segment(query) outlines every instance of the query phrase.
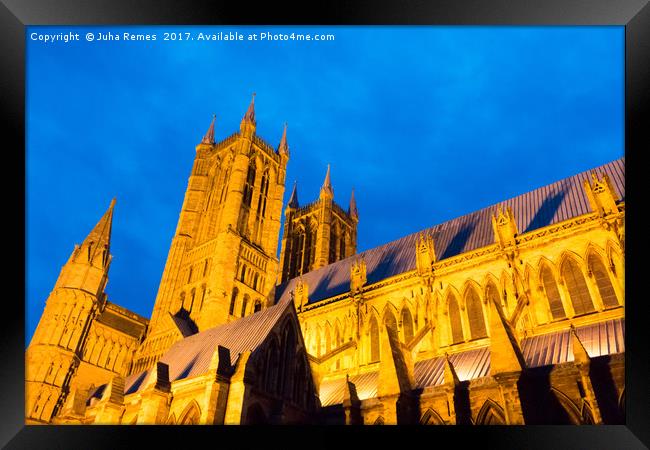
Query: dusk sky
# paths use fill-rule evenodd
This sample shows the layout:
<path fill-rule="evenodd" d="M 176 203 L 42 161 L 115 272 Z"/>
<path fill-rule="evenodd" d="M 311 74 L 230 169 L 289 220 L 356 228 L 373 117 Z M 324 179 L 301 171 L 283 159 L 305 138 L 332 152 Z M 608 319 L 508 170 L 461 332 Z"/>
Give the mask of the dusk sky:
<path fill-rule="evenodd" d="M 26 279 L 26 345 L 30 340 L 62 265 L 116 197 L 111 250 L 113 257 L 107 290 L 109 300 L 149 318 L 178 218 L 196 147 L 215 113 L 217 142 L 236 131 L 254 91 L 256 95 L 257 134 L 277 148 L 285 120 L 288 124 L 289 159 L 284 204 L 296 179 L 301 205 L 316 199 L 329 162 L 336 202 L 347 208 L 353 186 L 359 210 L 358 251 L 363 251 L 610 161 L 624 155 L 624 27 L 214 27 L 27 27 Z M 163 41 L 163 32 L 209 32 L 334 34 L 335 41 L 209 41 Z M 156 33 L 157 41 L 86 42 L 87 32 Z M 81 41 L 44 43 L 30 39 L 31 33 L 52 34 L 78 32 Z"/>

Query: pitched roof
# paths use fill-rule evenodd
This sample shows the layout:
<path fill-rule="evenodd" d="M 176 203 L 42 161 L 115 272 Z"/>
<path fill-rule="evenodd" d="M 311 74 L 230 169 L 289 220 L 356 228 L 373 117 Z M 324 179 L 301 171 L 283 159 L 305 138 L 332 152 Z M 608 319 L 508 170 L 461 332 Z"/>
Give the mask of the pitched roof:
<path fill-rule="evenodd" d="M 248 316 L 190 336 L 174 344 L 162 357 L 160 361 L 169 365 L 169 373 L 170 381 L 197 376 L 207 372 L 212 357 L 218 345 L 228 348 L 230 352 L 231 364 L 235 364 L 240 353 L 249 350 L 253 351 L 264 341 L 287 307 L 290 302 L 283 302 Z"/>
<path fill-rule="evenodd" d="M 573 351 L 569 329 L 563 331 L 525 338 L 520 345 L 528 368 L 557 364 L 573 361 Z M 576 332 L 591 358 L 624 352 L 624 319 L 616 319 L 575 328 Z M 490 367 L 490 347 L 483 347 L 449 355 L 450 360 L 461 382 L 489 376 Z M 415 388 L 420 389 L 429 386 L 436 386 L 444 384 L 444 355 L 415 362 L 414 367 Z M 345 377 L 322 381 L 319 394 L 322 406 L 329 406 L 343 403 L 345 384 Z M 355 384 L 360 401 L 377 396 L 378 371 L 350 376 L 350 381 Z"/>
<path fill-rule="evenodd" d="M 185 309 L 182 309 L 174 315 L 170 314 L 172 320 L 184 338 L 192 335 L 198 332 L 198 328 Z"/>
<path fill-rule="evenodd" d="M 514 214 L 519 232 L 524 233 L 592 212 L 583 184 L 593 169 L 599 174 L 604 173 L 608 175 L 620 199 L 625 200 L 624 171 L 624 157 L 609 163 L 567 178 L 499 203 L 426 229 L 433 237 L 437 257 L 441 260 L 494 244 L 494 239 L 491 218 L 499 206 L 503 209 L 511 207 Z M 360 256 L 365 259 L 367 270 L 367 283 L 371 284 L 390 277 L 416 269 L 415 246 L 418 233 L 414 233 L 400 239 L 360 253 L 308 273 L 302 275 L 302 279 L 308 284 L 310 293 L 309 304 L 350 291 L 350 264 Z M 288 298 L 298 279 L 294 278 L 276 287 L 276 300 Z"/>
<path fill-rule="evenodd" d="M 290 301 L 284 301 L 261 311 L 240 319 L 192 335 L 175 343 L 162 357 L 160 361 L 169 365 L 169 378 L 171 382 L 181 379 L 194 377 L 204 374 L 208 370 L 210 362 L 218 345 L 228 348 L 230 352 L 230 364 L 235 365 L 240 353 L 248 350 L 255 351 L 263 342 L 291 303 Z M 140 390 L 152 370 L 149 370 L 127 376 L 125 380 L 125 394 L 130 394 Z M 100 385 L 91 396 L 101 395 Z"/>

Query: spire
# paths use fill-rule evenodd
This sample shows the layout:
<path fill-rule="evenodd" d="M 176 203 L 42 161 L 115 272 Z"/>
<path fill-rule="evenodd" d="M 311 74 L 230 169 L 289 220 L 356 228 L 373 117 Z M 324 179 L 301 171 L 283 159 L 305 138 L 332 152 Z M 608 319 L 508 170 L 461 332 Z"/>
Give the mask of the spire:
<path fill-rule="evenodd" d="M 297 181 L 294 181 L 294 184 L 292 192 L 288 203 L 288 207 L 291 208 L 297 209 L 299 207 L 297 189 Z"/>
<path fill-rule="evenodd" d="M 201 142 L 203 144 L 214 144 L 214 128 L 216 116 L 217 115 L 213 114 L 212 120 L 210 125 L 208 129 Z"/>
<path fill-rule="evenodd" d="M 255 99 L 255 93 L 253 93 L 251 102 L 243 118 L 243 121 L 247 121 L 251 123 L 255 124 L 255 107 L 254 103 Z"/>
<path fill-rule="evenodd" d="M 107 249 L 110 245 L 113 211 L 116 200 L 117 199 L 113 198 L 108 209 L 104 214 L 100 220 L 89 234 L 84 241 L 83 245 L 92 244 L 96 245 L 96 248 L 101 248 L 105 244 Z"/>
<path fill-rule="evenodd" d="M 329 196 L 327 197 L 332 198 L 334 196 L 330 178 L 330 166 L 328 163 L 327 170 L 327 171 L 325 179 L 321 189 L 320 196 L 322 198 L 325 196 Z"/>
<path fill-rule="evenodd" d="M 358 219 L 358 212 L 355 198 L 354 193 L 354 189 L 353 187 L 351 194 L 350 202 L 349 207 L 348 214 L 353 217 Z"/>
<path fill-rule="evenodd" d="M 286 134 L 287 130 L 287 124 L 285 121 L 283 132 L 280 143 L 278 148 L 278 152 L 282 155 L 283 154 L 288 156 L 289 154 L 289 148 L 288 146 Z"/>

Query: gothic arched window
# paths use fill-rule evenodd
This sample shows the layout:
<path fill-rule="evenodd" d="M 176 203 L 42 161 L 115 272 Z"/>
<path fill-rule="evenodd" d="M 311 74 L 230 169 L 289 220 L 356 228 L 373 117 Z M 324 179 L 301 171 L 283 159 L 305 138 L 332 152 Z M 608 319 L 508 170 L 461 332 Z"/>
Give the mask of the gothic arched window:
<path fill-rule="evenodd" d="M 329 256 L 329 263 L 332 263 L 336 261 L 336 253 L 338 242 L 338 231 L 336 228 L 332 228 L 330 235 Z"/>
<path fill-rule="evenodd" d="M 408 308 L 404 307 L 401 313 L 402 331 L 403 329 L 404 342 L 407 343 L 412 339 L 413 335 L 413 327 L 412 316 Z"/>
<path fill-rule="evenodd" d="M 234 315 L 234 311 L 237 297 L 238 293 L 238 289 L 236 288 L 237 287 L 233 288 L 230 305 L 229 312 L 230 315 Z"/>
<path fill-rule="evenodd" d="M 448 312 L 451 335 L 452 344 L 463 342 L 464 339 L 463 336 L 462 324 L 459 306 L 456 297 L 452 294 L 450 294 L 448 302 Z"/>
<path fill-rule="evenodd" d="M 268 170 L 264 172 L 261 182 L 260 196 L 258 202 L 257 208 L 257 212 L 258 216 L 265 217 L 265 213 L 266 209 L 268 192 L 269 186 L 269 175 Z"/>
<path fill-rule="evenodd" d="M 601 260 L 598 256 L 591 254 L 588 260 L 589 266 L 597 287 L 604 306 L 606 308 L 616 307 L 619 303 L 617 298 L 609 276 L 605 267 Z"/>
<path fill-rule="evenodd" d="M 579 266 L 573 259 L 569 258 L 564 263 L 562 267 L 562 274 L 576 315 L 581 315 L 595 311 L 585 279 Z"/>
<path fill-rule="evenodd" d="M 487 334 L 483 312 L 480 300 L 475 290 L 470 288 L 467 292 L 466 297 L 466 303 L 471 339 L 477 339 L 482 338 L 487 336 Z"/>
<path fill-rule="evenodd" d="M 223 177 L 222 180 L 221 192 L 219 196 L 219 204 L 223 203 L 225 200 L 229 178 L 230 172 L 230 167 L 228 167 L 228 168 L 225 172 Z"/>
<path fill-rule="evenodd" d="M 252 206 L 251 205 L 252 199 L 255 180 L 256 175 L 255 164 L 253 160 L 248 168 L 243 194 L 243 204 L 248 207 Z"/>
<path fill-rule="evenodd" d="M 306 225 L 304 233 L 304 254 L 302 268 L 302 273 L 306 273 L 309 272 L 310 264 L 312 256 L 311 254 L 312 248 L 312 234 L 308 225 Z"/>
<path fill-rule="evenodd" d="M 543 266 L 540 276 L 549 304 L 553 320 L 566 318 L 566 314 L 564 309 L 556 282 L 551 269 L 546 266 Z"/>
<path fill-rule="evenodd" d="M 369 362 L 371 363 L 379 361 L 379 329 L 377 321 L 374 316 L 370 319 L 369 330 L 369 344 L 370 350 L 369 354 L 370 358 Z"/>
<path fill-rule="evenodd" d="M 242 302 L 241 315 L 241 317 L 244 317 L 246 313 L 249 299 L 249 295 L 245 294 Z"/>

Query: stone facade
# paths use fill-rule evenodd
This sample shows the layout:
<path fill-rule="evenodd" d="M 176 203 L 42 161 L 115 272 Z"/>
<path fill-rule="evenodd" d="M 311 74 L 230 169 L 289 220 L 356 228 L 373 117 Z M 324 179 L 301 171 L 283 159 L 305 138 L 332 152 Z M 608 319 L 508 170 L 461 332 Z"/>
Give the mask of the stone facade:
<path fill-rule="evenodd" d="M 624 168 L 621 160 L 360 254 L 356 252 L 358 213 L 353 192 L 347 211 L 335 204 L 329 166 L 318 200 L 300 208 L 295 185 L 287 206 L 279 259 L 278 242 L 289 150 L 286 125 L 277 150 L 256 135 L 254 98 L 241 121 L 240 131 L 215 144 L 213 120 L 197 151 L 150 321 L 108 301 L 105 291 L 110 263 L 110 237 L 114 203 L 63 267 L 26 353 L 26 422 L 69 424 L 243 424 L 252 423 L 403 424 L 467 424 L 622 423 L 624 419 Z"/>

